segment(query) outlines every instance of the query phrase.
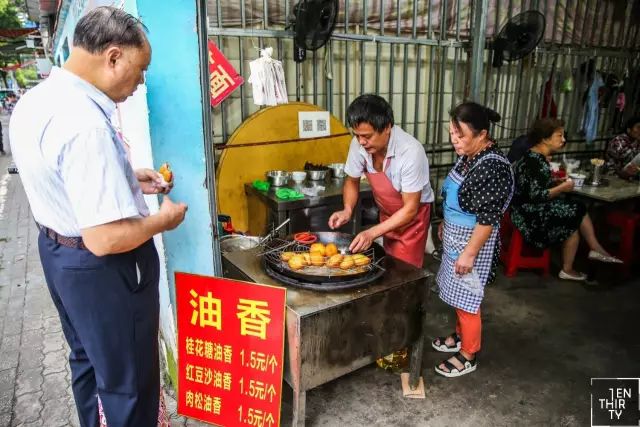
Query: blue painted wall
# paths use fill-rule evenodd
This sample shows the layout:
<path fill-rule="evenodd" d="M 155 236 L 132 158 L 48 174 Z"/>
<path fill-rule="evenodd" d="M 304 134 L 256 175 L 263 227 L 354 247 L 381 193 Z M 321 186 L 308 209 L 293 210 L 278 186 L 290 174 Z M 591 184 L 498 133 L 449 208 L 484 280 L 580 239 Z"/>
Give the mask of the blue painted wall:
<path fill-rule="evenodd" d="M 157 169 L 164 161 L 170 162 L 174 173 L 175 185 L 171 195 L 172 200 L 188 203 L 188 210 L 185 222 L 175 230 L 163 234 L 172 304 L 175 311 L 175 291 L 174 272 L 179 271 L 213 276 L 214 275 L 211 221 L 209 209 L 209 194 L 204 185 L 206 174 L 204 129 L 202 115 L 203 108 L 209 109 L 209 101 L 203 102 L 200 85 L 199 50 L 197 28 L 197 8 L 195 0 L 171 1 L 171 7 L 159 7 L 157 0 L 137 0 L 137 9 L 139 17 L 149 30 L 148 36 L 152 47 L 152 60 L 147 75 L 149 117 L 154 163 Z"/>

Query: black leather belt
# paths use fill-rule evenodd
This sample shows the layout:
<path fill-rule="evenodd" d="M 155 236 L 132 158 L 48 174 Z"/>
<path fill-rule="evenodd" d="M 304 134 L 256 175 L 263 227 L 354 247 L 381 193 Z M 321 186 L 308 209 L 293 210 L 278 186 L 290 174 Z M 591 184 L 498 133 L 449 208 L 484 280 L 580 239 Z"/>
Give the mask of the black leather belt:
<path fill-rule="evenodd" d="M 71 237 L 63 236 L 51 229 L 36 223 L 39 229 L 43 232 L 45 236 L 59 244 L 70 248 L 81 249 L 87 249 L 81 237 Z"/>

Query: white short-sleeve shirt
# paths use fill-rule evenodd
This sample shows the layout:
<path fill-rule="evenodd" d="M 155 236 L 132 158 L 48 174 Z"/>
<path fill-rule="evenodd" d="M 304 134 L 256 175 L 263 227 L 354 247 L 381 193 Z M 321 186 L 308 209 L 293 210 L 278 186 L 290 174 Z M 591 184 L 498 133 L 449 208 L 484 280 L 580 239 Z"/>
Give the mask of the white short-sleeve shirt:
<path fill-rule="evenodd" d="M 65 236 L 80 236 L 82 229 L 107 223 L 126 218 L 149 216 L 141 189 L 126 155 L 123 144 L 109 121 L 115 109 L 115 103 L 97 88 L 69 71 L 55 67 L 45 81 L 26 93 L 17 104 L 10 121 L 10 140 L 12 153 L 35 219 L 39 223 Z"/>
<path fill-rule="evenodd" d="M 428 203 L 434 201 L 434 194 L 430 185 L 429 172 L 429 165 L 425 150 L 421 143 L 398 126 L 392 126 L 386 155 L 383 165 L 383 171 L 389 179 L 394 187 L 398 192 L 411 193 L 421 191 L 421 203 Z M 345 173 L 351 177 L 356 178 L 361 177 L 365 171 L 371 173 L 378 172 L 374 169 L 372 156 L 360 144 L 355 136 L 351 142 L 345 166 Z M 386 159 L 390 159 L 388 167 Z"/>

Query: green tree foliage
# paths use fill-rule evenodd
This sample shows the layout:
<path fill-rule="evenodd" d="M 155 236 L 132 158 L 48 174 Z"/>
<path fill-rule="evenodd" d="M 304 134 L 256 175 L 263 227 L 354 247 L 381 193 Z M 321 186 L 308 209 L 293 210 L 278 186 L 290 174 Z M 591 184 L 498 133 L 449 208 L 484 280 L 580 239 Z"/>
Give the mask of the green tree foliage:
<path fill-rule="evenodd" d="M 21 28 L 21 22 L 18 16 L 19 10 L 14 1 L 6 0 L 0 0 L 0 29 L 13 28 Z"/>
<path fill-rule="evenodd" d="M 22 25 L 17 13 L 24 12 L 24 1 L 18 0 L 0 0 L 0 29 L 13 29 L 20 28 Z M 19 59 L 16 53 L 10 49 L 2 49 L 3 46 L 8 47 L 7 45 L 11 44 L 11 41 L 0 39 L 0 67 L 5 67 L 8 65 L 16 63 Z M 0 77 L 6 87 L 6 72 L 0 70 Z"/>
<path fill-rule="evenodd" d="M 15 75 L 16 80 L 19 86 L 23 88 L 27 86 L 28 81 L 32 81 L 38 78 L 36 69 L 31 67 L 27 68 L 23 68 L 16 70 Z"/>

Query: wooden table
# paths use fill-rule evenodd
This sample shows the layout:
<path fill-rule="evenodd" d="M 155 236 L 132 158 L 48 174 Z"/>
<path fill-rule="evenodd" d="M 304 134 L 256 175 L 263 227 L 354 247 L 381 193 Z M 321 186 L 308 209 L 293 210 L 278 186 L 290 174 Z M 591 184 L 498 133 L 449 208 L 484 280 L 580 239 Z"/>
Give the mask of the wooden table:
<path fill-rule="evenodd" d="M 578 196 L 589 199 L 586 202 L 589 207 L 601 206 L 605 209 L 597 210 L 602 214 L 616 208 L 612 205 L 616 203 L 628 202 L 635 198 L 640 197 L 640 182 L 636 180 L 632 181 L 625 180 L 615 176 L 608 176 L 603 179 L 608 180 L 608 185 L 602 186 L 585 186 L 575 189 L 568 194 L 572 196 Z M 595 278 L 596 269 L 599 263 L 590 262 L 588 272 L 588 284 L 593 285 L 598 284 Z M 606 231 L 608 228 L 603 217 L 599 219 L 597 213 L 592 211 L 592 219 L 594 223 L 600 223 Z M 630 265 L 626 264 L 622 267 L 623 277 L 627 277 L 630 272 Z M 623 206 L 622 209 L 628 208 Z"/>
<path fill-rule="evenodd" d="M 613 203 L 638 197 L 640 197 L 640 182 L 624 180 L 614 176 L 608 176 L 603 179 L 607 179 L 609 184 L 605 186 L 589 186 L 585 185 L 579 188 L 574 188 L 570 194 L 587 197 L 602 202 Z"/>

